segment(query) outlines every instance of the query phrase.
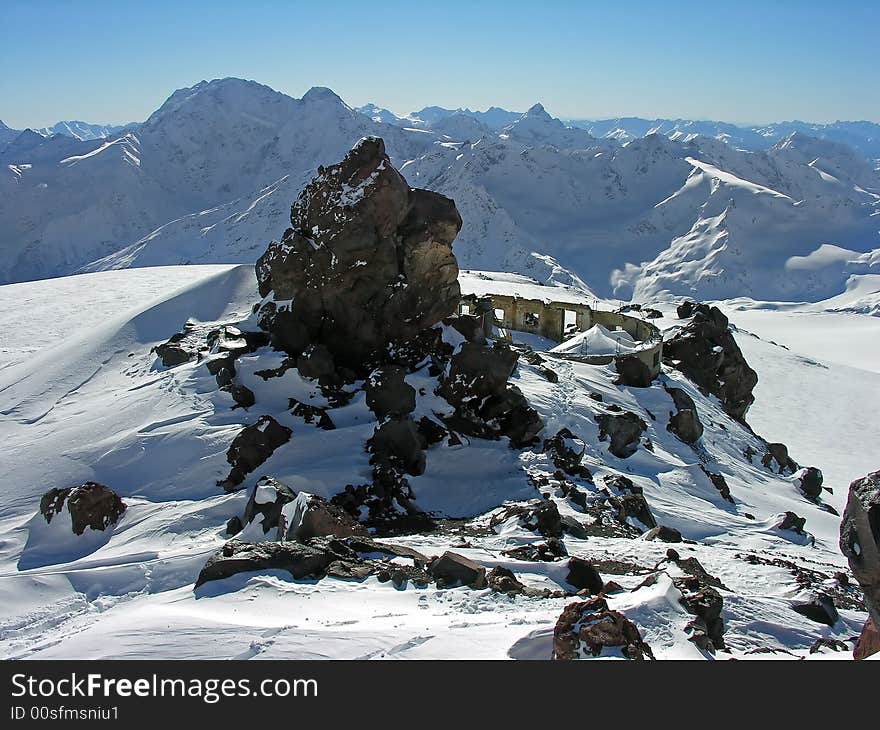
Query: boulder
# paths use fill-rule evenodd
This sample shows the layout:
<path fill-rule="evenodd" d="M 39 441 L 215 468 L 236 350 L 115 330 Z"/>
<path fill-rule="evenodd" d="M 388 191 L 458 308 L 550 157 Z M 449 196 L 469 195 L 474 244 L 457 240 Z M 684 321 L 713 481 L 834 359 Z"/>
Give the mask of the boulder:
<path fill-rule="evenodd" d="M 651 541 L 657 540 L 668 543 L 678 543 L 682 542 L 682 536 L 679 530 L 664 525 L 660 525 L 649 530 L 642 536 L 644 540 Z"/>
<path fill-rule="evenodd" d="M 493 527 L 515 516 L 521 526 L 527 530 L 536 532 L 548 538 L 559 538 L 564 534 L 564 529 L 557 505 L 554 501 L 547 499 L 542 500 L 533 500 L 525 504 L 512 505 L 503 509 L 491 518 L 490 523 Z"/>
<path fill-rule="evenodd" d="M 217 484 L 227 491 L 234 491 L 244 480 L 246 476 L 265 462 L 278 447 L 288 442 L 292 434 L 291 429 L 280 424 L 271 416 L 263 415 L 254 424 L 244 427 L 233 440 L 227 452 L 227 461 L 232 467 L 229 476 Z"/>
<path fill-rule="evenodd" d="M 422 439 L 417 426 L 409 417 L 387 420 L 378 427 L 367 444 L 369 450 L 374 455 L 373 459 L 375 463 L 385 463 L 390 459 L 399 461 L 406 473 L 417 476 L 425 472 L 426 458 L 423 449 L 425 445 Z"/>
<path fill-rule="evenodd" d="M 406 416 L 414 410 L 416 405 L 416 396 L 415 389 L 405 382 L 406 370 L 402 367 L 390 365 L 378 368 L 371 373 L 363 387 L 366 397 L 366 404 L 381 421 L 388 417 L 398 417 Z"/>
<path fill-rule="evenodd" d="M 851 571 L 861 587 L 864 594 L 866 604 L 875 626 L 880 626 L 880 471 L 876 471 L 851 483 L 845 511 L 841 520 L 840 535 L 840 549 L 848 559 Z"/>
<path fill-rule="evenodd" d="M 368 530 L 343 509 L 321 497 L 303 492 L 299 492 L 294 500 L 285 505 L 281 511 L 281 519 L 279 532 L 283 532 L 282 540 L 291 540 L 306 542 L 313 538 L 326 536 L 341 537 L 360 536 L 365 537 L 369 535 Z"/>
<path fill-rule="evenodd" d="M 568 571 L 566 577 L 566 582 L 578 589 L 585 590 L 592 594 L 599 594 L 603 592 L 604 582 L 599 572 L 589 561 L 574 556 L 569 558 L 568 563 Z"/>
<path fill-rule="evenodd" d="M 195 585 L 195 589 L 209 581 L 227 578 L 239 573 L 246 572 L 272 570 L 285 570 L 295 579 L 310 577 L 321 577 L 330 563 L 337 559 L 334 554 L 293 542 L 268 542 L 250 543 L 233 540 L 224 545 L 220 551 L 209 559 L 198 575 Z"/>
<path fill-rule="evenodd" d="M 486 584 L 486 569 L 474 561 L 461 555 L 447 551 L 443 555 L 430 563 L 427 570 L 436 580 L 441 581 L 446 587 L 452 587 L 460 584 L 469 586 L 476 589 L 484 588 Z"/>
<path fill-rule="evenodd" d="M 322 344 L 313 344 L 306 347 L 296 359 L 296 367 L 301 376 L 316 380 L 332 376 L 337 371 L 333 356 L 327 347 Z"/>
<path fill-rule="evenodd" d="M 815 500 L 821 496 L 823 485 L 823 474 L 818 468 L 810 466 L 801 469 L 793 476 L 793 481 L 798 488 L 804 495 L 810 499 Z"/>
<path fill-rule="evenodd" d="M 277 347 L 298 356 L 309 344 L 322 344 L 330 351 L 336 363 L 360 372 L 377 353 L 385 352 L 389 344 L 406 342 L 457 310 L 460 299 L 458 269 L 451 245 L 462 224 L 453 201 L 435 192 L 411 188 L 389 160 L 382 139 L 370 137 L 360 140 L 338 165 L 318 169 L 318 175 L 309 183 L 291 208 L 291 226 L 279 242 L 272 242 L 255 266 L 261 296 L 265 298 L 260 310 L 260 322 Z"/>
<path fill-rule="evenodd" d="M 688 612 L 696 616 L 696 620 L 691 622 L 688 627 L 691 634 L 689 639 L 700 648 L 712 652 L 725 647 L 723 638 L 724 626 L 721 615 L 723 607 L 723 598 L 716 588 L 705 583 L 695 576 L 690 575 L 684 578 L 676 578 L 672 581 L 681 593 L 680 602 Z"/>
<path fill-rule="evenodd" d="M 803 532 L 807 518 L 801 517 L 792 511 L 786 511 L 782 516 L 775 526 L 777 529 L 786 530 L 792 530 L 796 532 Z"/>
<path fill-rule="evenodd" d="M 679 316 L 693 317 L 675 334 L 664 342 L 663 359 L 666 364 L 678 370 L 704 390 L 718 397 L 725 411 L 734 418 L 742 421 L 754 399 L 752 392 L 757 382 L 757 374 L 747 363 L 728 326 L 728 320 L 717 307 L 686 302 L 679 307 Z"/>
<path fill-rule="evenodd" d="M 586 450 L 586 445 L 583 440 L 574 434 L 567 428 L 563 428 L 552 438 L 544 440 L 544 451 L 548 453 L 555 467 L 569 475 L 591 480 L 592 476 L 589 470 L 581 463 Z"/>
<path fill-rule="evenodd" d="M 625 459 L 633 455 L 637 449 L 642 435 L 647 429 L 647 424 L 635 414 L 627 411 L 619 414 L 604 413 L 596 415 L 596 420 L 599 426 L 599 437 L 600 441 L 610 440 L 609 451 L 619 458 Z"/>
<path fill-rule="evenodd" d="M 864 659 L 880 652 L 880 635 L 872 617 L 869 617 L 865 624 L 853 650 L 853 655 L 854 659 Z"/>
<path fill-rule="evenodd" d="M 451 358 L 448 374 L 442 379 L 440 393 L 451 405 L 458 405 L 467 399 L 476 398 L 482 399 L 490 396 L 503 394 L 507 386 L 508 379 L 514 372 L 518 359 L 518 354 L 503 342 L 497 341 L 491 347 L 471 342 L 462 343 L 460 350 Z"/>
<path fill-rule="evenodd" d="M 557 560 L 562 557 L 566 557 L 568 553 L 564 543 L 561 539 L 552 537 L 541 543 L 532 543 L 503 551 L 504 554 L 519 560 L 532 561 L 552 562 Z"/>
<path fill-rule="evenodd" d="M 268 540 L 282 540 L 285 536 L 278 532 L 283 507 L 296 499 L 296 493 L 289 486 L 270 477 L 262 477 L 255 485 L 251 491 L 245 507 L 244 518 L 244 524 L 250 524 L 258 520 Z"/>
<path fill-rule="evenodd" d="M 495 592 L 510 594 L 521 594 L 526 591 L 526 587 L 519 581 L 511 570 L 502 566 L 496 566 L 487 574 L 486 579 L 488 587 Z"/>
<path fill-rule="evenodd" d="M 79 486 L 70 488 L 53 488 L 42 496 L 39 509 L 47 524 L 67 506 L 67 511 L 70 517 L 72 532 L 77 535 L 82 535 L 87 527 L 100 532 L 116 522 L 126 509 L 124 502 L 113 490 L 106 486 L 95 482 L 87 482 Z"/>
<path fill-rule="evenodd" d="M 643 388 L 649 387 L 654 377 L 650 367 L 641 359 L 634 355 L 628 354 L 624 355 L 616 356 L 614 360 L 615 368 L 619 375 L 618 384 L 626 386 Z"/>
<path fill-rule="evenodd" d="M 798 470 L 798 465 L 790 457 L 786 445 L 782 443 L 768 443 L 766 452 L 762 458 L 762 465 L 777 472 L 778 474 L 793 473 Z"/>
<path fill-rule="evenodd" d="M 676 408 L 676 412 L 671 415 L 667 428 L 682 441 L 689 444 L 694 444 L 702 437 L 704 429 L 697 412 L 696 406 L 692 398 L 682 388 L 667 388 Z"/>
<path fill-rule="evenodd" d="M 556 623 L 554 630 L 552 658 L 558 660 L 570 660 L 594 657 L 604 654 L 614 653 L 626 659 L 635 660 L 654 659 L 653 654 L 650 648 L 642 639 L 638 628 L 620 612 L 609 609 L 606 601 L 600 597 L 595 597 L 588 600 L 572 603 L 566 606 Z"/>
<path fill-rule="evenodd" d="M 807 599 L 792 603 L 792 609 L 799 614 L 815 622 L 833 626 L 840 618 L 831 596 L 824 593 L 815 593 Z"/>

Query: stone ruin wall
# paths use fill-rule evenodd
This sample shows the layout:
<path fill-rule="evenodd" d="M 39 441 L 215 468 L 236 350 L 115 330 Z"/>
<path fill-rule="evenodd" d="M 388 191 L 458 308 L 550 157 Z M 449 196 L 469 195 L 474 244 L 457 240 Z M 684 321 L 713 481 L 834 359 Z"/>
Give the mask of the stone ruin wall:
<path fill-rule="evenodd" d="M 466 306 L 469 313 L 474 313 L 480 300 L 491 299 L 493 310 L 502 310 L 503 316 L 495 318 L 497 325 L 504 329 L 532 333 L 557 342 L 563 342 L 566 317 L 566 311 L 574 313 L 574 323 L 578 331 L 586 331 L 598 323 L 612 332 L 619 327 L 638 341 L 644 343 L 642 347 L 631 353 L 647 365 L 655 377 L 659 374 L 662 355 L 662 335 L 656 327 L 643 319 L 615 312 L 592 309 L 589 305 L 570 302 L 548 301 L 496 294 L 482 296 L 468 295 L 462 298 L 460 313 Z M 615 359 L 612 355 L 553 355 L 559 357 L 599 365 L 609 364 Z"/>

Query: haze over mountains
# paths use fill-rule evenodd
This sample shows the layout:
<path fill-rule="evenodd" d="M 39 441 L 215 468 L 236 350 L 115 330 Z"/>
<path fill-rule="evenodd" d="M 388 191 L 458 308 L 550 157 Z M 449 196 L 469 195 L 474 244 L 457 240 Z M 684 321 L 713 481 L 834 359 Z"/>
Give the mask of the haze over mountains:
<path fill-rule="evenodd" d="M 41 132 L 0 129 L 0 215 L 6 224 L 0 235 L 0 282 L 13 282 L 73 273 L 149 265 L 252 262 L 286 228 L 290 202 L 318 167 L 340 158 L 360 136 L 382 136 L 393 161 L 412 184 L 452 196 L 465 220 L 455 251 L 463 267 L 518 272 L 541 280 L 571 283 L 603 296 L 649 300 L 674 295 L 716 299 L 741 298 L 818 301 L 856 291 L 845 306 L 871 312 L 880 286 L 880 172 L 880 124 L 841 121 L 827 126 L 795 122 L 748 128 L 717 122 L 627 119 L 561 122 L 537 103 L 523 115 L 492 107 L 485 112 L 428 107 L 403 119 L 376 105 L 352 109 L 329 89 L 314 88 L 298 100 L 251 81 L 224 78 L 177 91 L 143 123 L 120 130 L 67 122 Z"/>

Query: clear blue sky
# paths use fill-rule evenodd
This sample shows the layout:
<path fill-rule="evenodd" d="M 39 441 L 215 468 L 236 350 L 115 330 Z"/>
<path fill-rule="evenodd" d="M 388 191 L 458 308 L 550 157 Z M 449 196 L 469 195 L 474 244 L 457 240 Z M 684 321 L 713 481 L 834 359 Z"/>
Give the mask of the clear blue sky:
<path fill-rule="evenodd" d="M 429 104 L 482 109 L 492 104 L 523 111 L 538 100 L 555 116 L 588 118 L 622 116 L 709 118 L 740 122 L 762 122 L 795 118 L 821 122 L 842 119 L 880 120 L 880 0 L 709 0 L 600 2 L 549 0 L 398 1 L 194 0 L 3 0 L 0 16 L 0 119 L 13 127 L 42 126 L 63 118 L 112 123 L 143 120 L 175 89 L 206 79 L 234 76 L 253 79 L 298 98 L 313 85 L 330 86 L 353 106 L 373 101 L 402 114 Z"/>

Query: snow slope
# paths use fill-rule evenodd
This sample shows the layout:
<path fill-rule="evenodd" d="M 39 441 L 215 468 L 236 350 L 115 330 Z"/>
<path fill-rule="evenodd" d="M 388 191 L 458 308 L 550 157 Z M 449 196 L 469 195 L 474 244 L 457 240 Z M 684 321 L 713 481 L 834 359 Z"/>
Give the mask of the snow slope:
<path fill-rule="evenodd" d="M 7 456 L 0 485 L 0 645 L 4 657 L 61 658 L 282 658 L 329 657 L 372 658 L 547 658 L 553 624 L 568 599 L 517 598 L 464 588 L 441 590 L 331 579 L 298 582 L 275 572 L 245 574 L 193 590 L 193 580 L 207 557 L 223 543 L 225 520 L 244 509 L 245 493 L 223 494 L 214 483 L 226 473 L 225 448 L 241 425 L 268 411 L 295 429 L 292 447 L 271 457 L 263 468 L 296 487 L 327 496 L 368 469 L 362 443 L 372 430 L 362 395 L 333 413 L 336 431 L 323 432 L 287 414 L 286 398 L 320 399 L 313 386 L 292 371 L 274 382 L 253 377 L 253 369 L 270 365 L 274 356 L 268 351 L 238 360 L 239 375 L 256 393 L 258 405 L 249 412 L 230 409 L 231 401 L 196 362 L 164 370 L 148 350 L 191 318 L 199 329 L 248 317 L 257 295 L 251 266 L 114 271 L 29 283 L 31 300 L 9 349 L 28 343 L 34 353 L 0 369 L 0 432 Z M 846 639 L 858 632 L 865 614 L 845 608 L 833 630 L 809 621 L 789 608 L 802 593 L 787 568 L 744 562 L 744 553 L 788 560 L 829 574 L 846 564 L 836 548 L 838 519 L 803 500 L 791 482 L 743 459 L 742 449 L 757 440 L 673 371 L 663 373 L 664 382 L 685 389 L 694 399 L 708 432 L 696 450 L 678 441 L 665 428 L 672 401 L 661 388 L 637 389 L 617 386 L 611 369 L 549 358 L 559 382 L 547 382 L 539 368 L 521 363 L 515 380 L 545 421 L 549 435 L 567 426 L 586 443 L 585 462 L 596 476 L 623 473 L 642 486 L 656 518 L 696 542 L 677 546 L 724 582 L 726 640 L 734 657 L 750 658 L 758 648 L 801 657 L 818 636 Z M 420 507 L 460 517 L 478 516 L 505 500 L 537 496 L 525 473 L 551 475 L 555 467 L 539 449 L 513 450 L 500 442 L 481 442 L 468 447 L 437 446 L 428 451 L 428 470 L 411 481 Z M 76 484 L 89 478 L 113 485 L 130 507 L 108 534 L 64 553 L 35 512 L 40 495 L 50 487 Z M 401 542 L 433 555 L 452 548 L 485 564 L 510 566 L 529 586 L 565 588 L 565 563 L 518 562 L 500 551 L 536 541 L 536 535 L 505 522 L 495 533 L 468 538 L 468 547 L 450 532 L 398 538 Z M 609 601 L 635 621 L 659 658 L 704 657 L 685 637 L 686 614 L 668 577 L 662 574 L 656 584 L 616 595 Z M 643 415 L 653 447 L 622 461 L 599 438 L 595 416 L 611 403 Z M 594 537 L 582 540 L 566 538 L 570 553 L 594 559 L 629 560 L 651 568 L 664 556 L 667 545 L 635 539 Z M 781 362 L 791 378 L 815 369 L 776 347 L 765 347 L 758 373 Z M 785 509 L 803 514 L 815 541 L 772 527 Z M 817 413 L 842 393 L 840 379 L 828 379 L 814 394 Z M 699 465 L 722 471 L 737 503 L 724 502 Z M 564 514 L 579 515 L 576 507 L 551 487 L 545 488 Z M 22 285 L 0 286 L 0 302 L 19 302 Z M 627 588 L 637 588 L 644 576 L 609 575 Z M 827 425 L 815 419 L 797 426 L 827 432 Z M 868 450 L 875 441 L 867 431 L 856 445 Z M 796 459 L 819 459 L 792 449 Z M 407 376 L 419 388 L 424 375 Z M 92 308 L 81 322 L 78 312 Z"/>

